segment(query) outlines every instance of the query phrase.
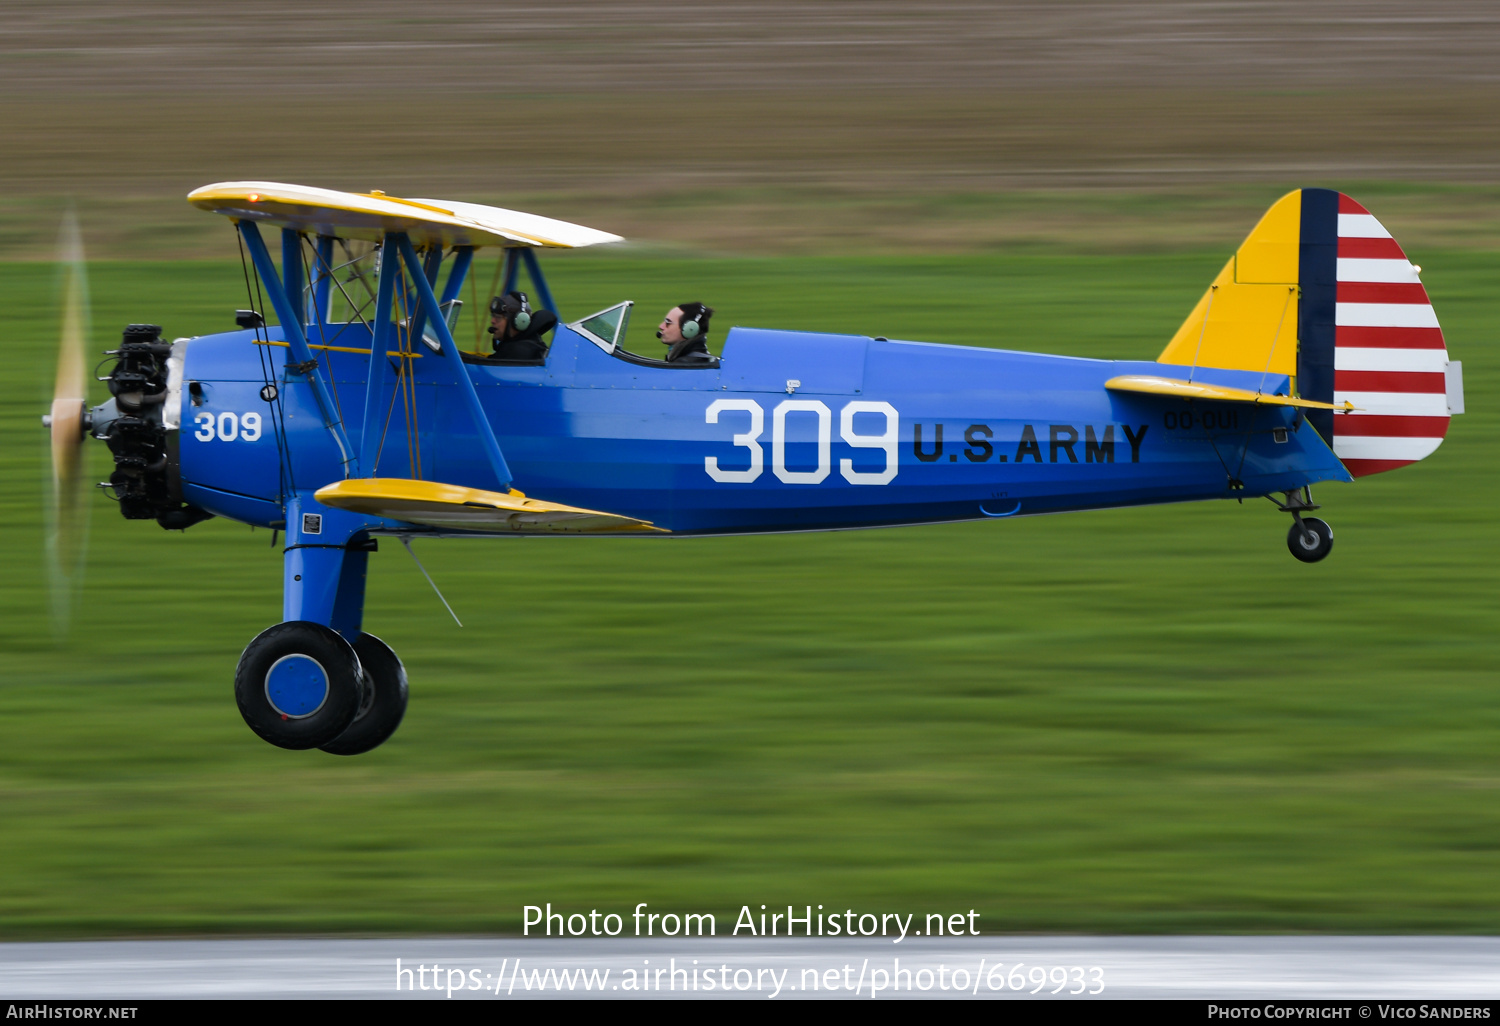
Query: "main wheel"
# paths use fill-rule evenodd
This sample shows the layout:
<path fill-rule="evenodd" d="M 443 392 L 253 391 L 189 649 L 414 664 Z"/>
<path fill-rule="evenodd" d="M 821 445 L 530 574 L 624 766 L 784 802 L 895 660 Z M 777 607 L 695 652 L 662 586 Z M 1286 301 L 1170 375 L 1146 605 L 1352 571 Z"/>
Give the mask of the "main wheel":
<path fill-rule="evenodd" d="M 279 747 L 296 750 L 314 748 L 332 741 L 344 732 L 358 715 L 362 694 L 360 662 L 353 647 L 331 628 L 309 621 L 290 621 L 277 624 L 258 635 L 242 653 L 235 676 L 236 701 L 246 724 L 262 739 Z"/>
<path fill-rule="evenodd" d="M 1333 537 L 1331 529 L 1327 523 L 1318 518 L 1302 518 L 1300 526 L 1294 522 L 1288 535 L 1288 546 L 1293 556 L 1302 562 L 1312 563 L 1320 561 L 1328 555 L 1333 545 Z"/>
<path fill-rule="evenodd" d="M 408 684 L 403 665 L 392 649 L 377 637 L 363 632 L 353 645 L 363 669 L 363 696 L 355 721 L 335 739 L 320 746 L 324 752 L 345 756 L 362 754 L 379 746 L 393 734 L 401 722 L 407 707 Z"/>

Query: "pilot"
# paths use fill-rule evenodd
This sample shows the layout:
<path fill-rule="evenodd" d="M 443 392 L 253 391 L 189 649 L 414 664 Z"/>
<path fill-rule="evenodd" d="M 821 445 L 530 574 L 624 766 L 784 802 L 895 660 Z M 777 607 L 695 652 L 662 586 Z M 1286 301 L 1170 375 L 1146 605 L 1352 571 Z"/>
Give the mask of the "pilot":
<path fill-rule="evenodd" d="M 547 343 L 540 337 L 556 325 L 557 317 L 548 310 L 532 312 L 526 293 L 517 290 L 493 298 L 490 305 L 491 321 L 489 332 L 493 337 L 493 359 L 542 361 L 547 354 Z"/>
<path fill-rule="evenodd" d="M 714 359 L 707 347 L 707 336 L 709 329 L 709 322 L 714 310 L 700 302 L 681 303 L 668 312 L 658 328 L 657 336 L 668 349 L 665 361 L 688 364 L 708 362 Z"/>

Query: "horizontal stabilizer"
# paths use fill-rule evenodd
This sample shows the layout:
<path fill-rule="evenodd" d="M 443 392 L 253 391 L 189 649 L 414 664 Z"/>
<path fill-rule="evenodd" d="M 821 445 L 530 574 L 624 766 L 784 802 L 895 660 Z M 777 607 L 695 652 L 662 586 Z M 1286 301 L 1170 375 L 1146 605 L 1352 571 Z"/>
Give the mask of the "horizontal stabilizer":
<path fill-rule="evenodd" d="M 1274 395 L 1226 386 L 1148 375 L 1121 375 L 1105 381 L 1105 387 L 1113 391 L 1132 392 L 1225 402 L 1238 402 L 1351 412 L 1356 409 L 1351 403 L 1333 404 L 1304 399 L 1294 396 Z"/>
<path fill-rule="evenodd" d="M 382 478 L 357 478 L 338 481 L 316 491 L 316 501 L 331 507 L 440 528 L 484 533 L 579 534 L 667 533 L 649 522 L 625 516 L 579 508 L 529 498 L 517 491 L 501 493 L 421 480 Z"/>

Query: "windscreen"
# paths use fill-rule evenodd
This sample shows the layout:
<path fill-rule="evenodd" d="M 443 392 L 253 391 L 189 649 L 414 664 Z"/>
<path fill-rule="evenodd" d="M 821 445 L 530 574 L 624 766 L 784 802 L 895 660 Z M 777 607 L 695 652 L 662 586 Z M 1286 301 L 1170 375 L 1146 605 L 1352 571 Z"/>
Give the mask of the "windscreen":
<path fill-rule="evenodd" d="M 575 329 L 594 337 L 600 344 L 610 350 L 623 343 L 627 328 L 633 301 L 626 301 L 589 316 L 571 325 Z"/>

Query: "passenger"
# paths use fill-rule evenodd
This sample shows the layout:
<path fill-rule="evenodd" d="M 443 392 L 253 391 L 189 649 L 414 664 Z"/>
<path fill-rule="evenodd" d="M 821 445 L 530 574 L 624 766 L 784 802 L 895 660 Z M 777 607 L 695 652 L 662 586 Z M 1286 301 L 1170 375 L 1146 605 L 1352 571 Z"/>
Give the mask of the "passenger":
<path fill-rule="evenodd" d="M 541 336 L 556 326 L 556 316 L 547 310 L 532 312 L 525 292 L 511 291 L 502 296 L 493 297 L 490 306 L 491 324 L 488 330 L 494 336 L 493 359 L 540 361 L 545 358 L 548 346 Z"/>
<path fill-rule="evenodd" d="M 664 360 L 668 362 L 693 363 L 709 362 L 714 359 L 707 347 L 707 336 L 709 329 L 709 321 L 715 310 L 699 302 L 679 304 L 668 312 L 658 328 L 657 337 L 669 348 Z"/>

